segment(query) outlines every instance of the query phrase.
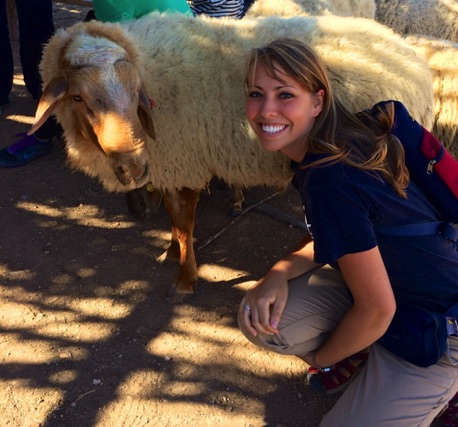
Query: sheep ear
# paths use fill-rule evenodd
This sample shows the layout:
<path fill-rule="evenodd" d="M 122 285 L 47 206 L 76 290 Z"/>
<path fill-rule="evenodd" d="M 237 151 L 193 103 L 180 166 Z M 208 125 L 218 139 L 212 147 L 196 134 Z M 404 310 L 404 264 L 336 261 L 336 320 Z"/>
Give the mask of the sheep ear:
<path fill-rule="evenodd" d="M 142 126 L 145 131 L 152 139 L 156 139 L 154 126 L 151 112 L 152 108 L 152 104 L 143 87 L 139 95 L 139 103 L 137 111 Z"/>
<path fill-rule="evenodd" d="M 62 78 L 56 78 L 51 80 L 44 90 L 40 98 L 36 112 L 34 122 L 28 133 L 28 135 L 32 134 L 37 131 L 50 116 L 57 106 L 59 102 L 67 92 L 68 88 L 68 82 Z"/>

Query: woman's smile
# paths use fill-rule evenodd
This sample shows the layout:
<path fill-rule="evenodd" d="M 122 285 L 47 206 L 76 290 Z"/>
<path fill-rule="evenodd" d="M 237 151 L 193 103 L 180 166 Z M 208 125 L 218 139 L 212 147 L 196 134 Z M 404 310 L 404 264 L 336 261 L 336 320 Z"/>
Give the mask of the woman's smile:
<path fill-rule="evenodd" d="M 271 135 L 276 134 L 283 130 L 288 126 L 284 125 L 268 125 L 265 124 L 261 125 L 263 131 L 266 133 Z"/>
<path fill-rule="evenodd" d="M 323 99 L 322 90 L 314 94 L 302 87 L 297 81 L 285 74 L 280 66 L 275 67 L 280 80 L 270 75 L 262 64 L 258 64 L 252 80 L 248 87 L 248 94 L 246 104 L 247 118 L 258 137 L 263 148 L 268 151 L 280 151 L 293 160 L 300 162 L 305 157 L 307 146 L 307 136 L 314 123 L 316 116 L 321 112 Z"/>

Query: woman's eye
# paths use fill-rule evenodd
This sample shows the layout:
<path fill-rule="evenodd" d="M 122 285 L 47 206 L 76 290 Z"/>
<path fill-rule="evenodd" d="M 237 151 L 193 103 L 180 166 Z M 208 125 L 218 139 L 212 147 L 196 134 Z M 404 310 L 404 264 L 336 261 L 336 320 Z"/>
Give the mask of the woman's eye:
<path fill-rule="evenodd" d="M 284 92 L 280 94 L 280 98 L 283 99 L 289 99 L 293 97 L 293 95 L 292 94 L 287 92 Z"/>
<path fill-rule="evenodd" d="M 78 102 L 82 102 L 83 99 L 82 98 L 80 95 L 73 95 L 72 97 L 74 101 Z"/>
<path fill-rule="evenodd" d="M 248 93 L 248 97 L 251 98 L 258 98 L 262 97 L 261 93 L 256 91 L 252 91 Z"/>

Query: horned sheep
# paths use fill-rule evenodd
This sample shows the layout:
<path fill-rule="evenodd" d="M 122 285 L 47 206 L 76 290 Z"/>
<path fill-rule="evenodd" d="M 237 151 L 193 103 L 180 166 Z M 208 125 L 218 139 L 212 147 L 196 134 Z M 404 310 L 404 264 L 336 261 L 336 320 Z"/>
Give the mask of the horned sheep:
<path fill-rule="evenodd" d="M 430 129 L 433 124 L 432 80 L 427 64 L 412 51 L 399 36 L 387 28 L 367 19 L 330 16 L 285 18 L 273 17 L 240 20 L 201 18 L 153 13 L 133 22 L 120 25 L 96 22 L 81 23 L 56 33 L 46 47 L 41 65 L 43 92 L 32 128 L 33 133 L 53 112 L 64 129 L 67 155 L 70 165 L 96 178 L 110 191 L 125 192 L 150 182 L 164 193 L 164 202 L 172 221 L 171 244 L 162 257 L 180 260 L 180 270 L 175 284 L 177 292 L 191 293 L 199 275 L 192 242 L 195 212 L 200 192 L 215 175 L 230 184 L 245 187 L 262 185 L 285 188 L 291 177 L 288 159 L 280 154 L 266 153 L 260 147 L 245 118 L 243 78 L 246 56 L 250 49 L 280 37 L 295 37 L 313 46 L 326 62 L 336 95 L 353 111 L 359 111 L 383 99 L 400 99 L 417 119 Z M 156 106 L 150 110 L 149 97 L 153 98 Z"/>

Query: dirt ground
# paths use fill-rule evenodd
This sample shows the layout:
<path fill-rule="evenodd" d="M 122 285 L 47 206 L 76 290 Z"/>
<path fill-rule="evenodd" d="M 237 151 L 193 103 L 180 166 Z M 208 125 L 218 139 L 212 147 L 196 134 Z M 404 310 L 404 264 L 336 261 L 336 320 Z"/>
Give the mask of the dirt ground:
<path fill-rule="evenodd" d="M 0 401 L 1 425 L 18 427 L 159 426 L 313 427 L 333 404 L 336 398 L 318 396 L 305 385 L 306 365 L 291 357 L 282 357 L 256 348 L 243 337 L 236 326 L 236 314 L 245 284 L 263 275 L 270 265 L 295 246 L 305 231 L 257 209 L 250 210 L 235 221 L 229 214 L 231 193 L 222 183 L 215 181 L 200 199 L 195 232 L 196 248 L 229 226 L 220 236 L 198 251 L 199 281 L 195 295 L 181 303 L 172 303 L 167 296 L 178 267 L 173 264 L 158 265 L 157 260 L 168 243 L 170 224 L 164 208 L 149 220 L 139 221 L 129 216 L 123 195 L 106 193 L 98 183 L 67 168 L 63 143 L 56 141 L 52 153 L 22 168 L 0 170 Z M 11 145 L 17 133 L 28 131 L 34 112 L 34 104 L 24 87 L 20 68 L 17 64 L 17 73 L 10 104 L 0 118 L 0 148 Z M 292 217 L 302 220 L 298 196 L 291 189 L 262 204 L 278 208 Z M 87 9 L 55 3 L 56 27 L 64 27 L 84 18 Z M 246 192 L 251 201 L 263 200 L 272 192 L 262 187 Z"/>

